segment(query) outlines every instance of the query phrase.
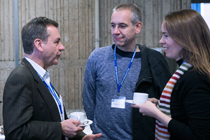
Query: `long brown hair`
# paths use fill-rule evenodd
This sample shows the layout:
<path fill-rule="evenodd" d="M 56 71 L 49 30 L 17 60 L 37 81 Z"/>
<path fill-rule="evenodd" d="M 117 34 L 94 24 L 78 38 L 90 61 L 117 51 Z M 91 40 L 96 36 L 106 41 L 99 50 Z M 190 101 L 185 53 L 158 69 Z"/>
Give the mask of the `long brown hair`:
<path fill-rule="evenodd" d="M 180 52 L 180 57 L 187 62 L 188 62 L 193 65 L 193 69 L 207 74 L 210 79 L 210 33 L 209 28 L 202 16 L 196 11 L 191 9 L 181 9 L 183 10 L 175 11 L 170 13 L 165 16 L 164 25 L 169 34 L 174 40 L 174 41 L 183 46 L 183 48 Z"/>

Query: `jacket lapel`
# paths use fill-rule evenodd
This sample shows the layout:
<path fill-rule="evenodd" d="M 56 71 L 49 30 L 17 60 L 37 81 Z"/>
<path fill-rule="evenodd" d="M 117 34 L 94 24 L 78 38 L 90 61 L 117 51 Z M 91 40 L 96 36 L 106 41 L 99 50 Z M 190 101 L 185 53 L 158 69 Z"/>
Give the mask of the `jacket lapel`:
<path fill-rule="evenodd" d="M 23 59 L 21 63 L 23 65 L 28 69 L 29 69 L 29 70 L 33 76 L 35 81 L 36 81 L 38 86 L 37 87 L 37 88 L 39 92 L 40 93 L 36 93 L 41 95 L 45 101 L 46 105 L 47 105 L 49 110 L 50 110 L 51 115 L 54 121 L 61 121 L 60 114 L 57 107 L 57 104 L 56 104 L 54 99 L 49 91 L 47 87 L 41 79 L 37 73 L 31 65 L 26 59 Z"/>
<path fill-rule="evenodd" d="M 150 68 L 149 64 L 150 65 L 148 56 L 147 55 L 148 53 L 146 49 L 146 46 L 142 45 L 144 46 L 138 44 L 139 48 L 141 51 L 141 69 L 137 84 L 136 85 L 136 86 L 140 84 L 140 83 L 144 81 L 145 82 L 153 83 L 152 82 L 152 78 L 153 80 L 152 75 Z"/>

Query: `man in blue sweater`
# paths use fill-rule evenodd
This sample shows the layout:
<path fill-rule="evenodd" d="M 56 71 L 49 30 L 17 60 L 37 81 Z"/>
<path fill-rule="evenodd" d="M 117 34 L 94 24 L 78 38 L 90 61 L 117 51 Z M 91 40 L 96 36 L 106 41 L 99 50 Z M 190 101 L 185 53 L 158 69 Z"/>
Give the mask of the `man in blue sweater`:
<path fill-rule="evenodd" d="M 135 4 L 122 4 L 114 7 L 111 19 L 111 26 L 110 26 L 112 37 L 114 44 L 94 50 L 89 57 L 87 63 L 84 78 L 84 84 L 82 96 L 83 96 L 83 103 L 88 119 L 94 120 L 91 126 L 93 133 L 101 133 L 104 135 L 99 139 L 104 140 L 129 140 L 133 139 L 150 140 L 154 140 L 155 126 L 155 119 L 143 115 L 139 113 L 138 109 L 132 109 L 129 103 L 126 103 L 125 100 L 133 100 L 133 92 L 141 92 L 148 93 L 149 97 L 158 100 L 164 87 L 171 75 L 167 63 L 162 54 L 146 47 L 145 45 L 136 44 L 135 38 L 136 34 L 140 33 L 142 25 L 141 18 L 141 11 Z"/>

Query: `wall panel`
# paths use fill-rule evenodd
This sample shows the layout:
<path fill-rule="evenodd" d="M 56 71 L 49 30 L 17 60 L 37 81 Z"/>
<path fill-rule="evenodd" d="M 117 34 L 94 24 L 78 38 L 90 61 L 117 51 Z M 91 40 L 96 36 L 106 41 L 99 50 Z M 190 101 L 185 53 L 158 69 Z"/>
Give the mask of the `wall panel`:
<path fill-rule="evenodd" d="M 6 80 L 9 75 L 11 71 L 11 69 L 0 69 L 0 80 L 1 78 L 0 83 L 0 93 L 1 97 L 0 95 L 0 101 L 3 101 L 3 96 L 2 95 L 4 87 Z M 4 124 L 3 123 L 2 112 L 2 103 L 0 103 L 0 125 Z"/>

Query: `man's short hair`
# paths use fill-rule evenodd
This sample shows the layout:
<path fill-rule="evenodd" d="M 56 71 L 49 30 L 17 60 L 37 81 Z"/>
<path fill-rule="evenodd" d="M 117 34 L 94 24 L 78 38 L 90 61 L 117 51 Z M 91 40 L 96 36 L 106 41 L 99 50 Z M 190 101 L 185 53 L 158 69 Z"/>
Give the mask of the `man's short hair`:
<path fill-rule="evenodd" d="M 137 22 L 142 21 L 141 16 L 141 11 L 137 5 L 136 4 L 128 3 L 123 3 L 125 4 L 120 4 L 116 6 L 113 10 L 113 13 L 115 11 L 122 10 L 126 9 L 131 11 L 131 21 L 134 26 Z"/>
<path fill-rule="evenodd" d="M 33 52 L 34 46 L 34 40 L 36 39 L 40 39 L 45 42 L 49 41 L 47 40 L 49 35 L 47 31 L 47 27 L 48 25 L 52 25 L 58 28 L 58 23 L 56 21 L 49 19 L 45 17 L 36 17 L 27 23 L 22 29 L 21 33 L 22 41 L 23 45 L 24 53 L 29 54 L 31 54 Z"/>

